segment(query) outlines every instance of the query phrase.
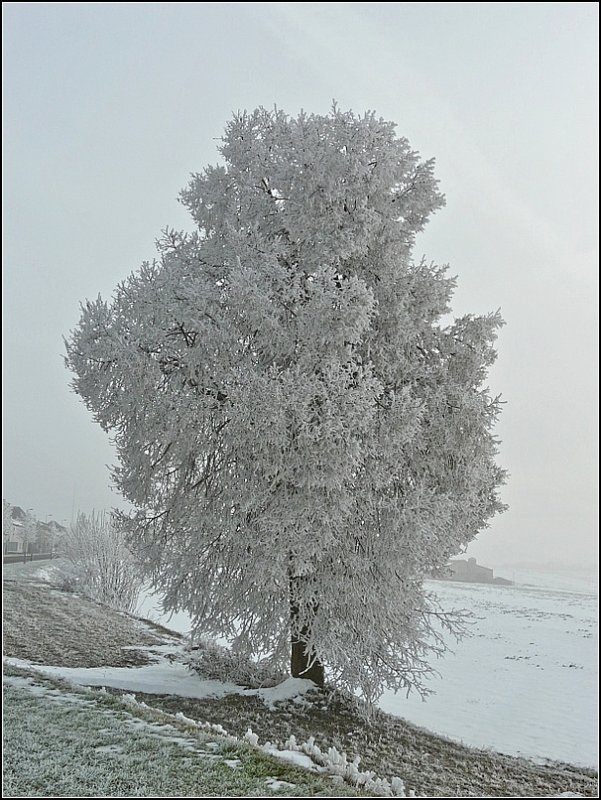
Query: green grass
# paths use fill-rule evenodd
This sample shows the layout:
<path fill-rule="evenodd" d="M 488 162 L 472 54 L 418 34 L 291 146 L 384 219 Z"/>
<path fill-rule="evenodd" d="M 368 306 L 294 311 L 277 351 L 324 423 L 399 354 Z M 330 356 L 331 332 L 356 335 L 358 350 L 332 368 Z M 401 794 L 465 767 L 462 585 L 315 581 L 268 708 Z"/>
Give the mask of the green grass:
<path fill-rule="evenodd" d="M 139 797 L 258 796 L 366 796 L 348 786 L 340 787 L 329 778 L 286 764 L 244 744 L 198 728 L 163 712 L 128 703 L 125 698 L 99 692 L 86 692 L 25 670 L 6 668 L 4 705 L 4 796 L 52 797 L 56 796 L 89 797 Z M 273 791 L 268 785 L 269 777 L 294 785 Z"/>

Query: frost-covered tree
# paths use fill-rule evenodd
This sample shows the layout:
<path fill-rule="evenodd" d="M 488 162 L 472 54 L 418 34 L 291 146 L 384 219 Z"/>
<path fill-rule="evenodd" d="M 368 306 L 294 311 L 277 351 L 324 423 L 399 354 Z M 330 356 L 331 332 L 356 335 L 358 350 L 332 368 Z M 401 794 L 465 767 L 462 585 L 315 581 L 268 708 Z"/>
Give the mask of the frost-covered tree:
<path fill-rule="evenodd" d="M 430 161 L 423 162 L 391 124 L 369 113 L 361 117 L 335 109 L 325 116 L 259 110 L 234 116 L 220 146 L 223 163 L 195 175 L 180 197 L 198 226 L 191 235 L 167 231 L 158 245 L 158 259 L 141 267 L 119 286 L 112 301 L 86 302 L 79 325 L 67 341 L 67 364 L 75 374 L 73 385 L 102 427 L 113 434 L 119 458 L 113 481 L 137 511 L 122 519 L 149 573 L 164 592 L 166 609 L 187 609 L 199 630 L 228 636 L 237 651 L 268 654 L 281 665 L 291 655 L 291 672 L 322 683 L 325 664 L 332 679 L 373 699 L 386 687 L 422 689 L 429 656 L 444 649 L 439 624 L 454 626 L 424 589 L 422 579 L 463 549 L 502 507 L 496 494 L 504 473 L 495 463 L 496 443 L 491 431 L 500 406 L 484 385 L 501 316 L 466 316 L 444 325 L 455 281 L 444 268 L 411 257 L 415 237 L 442 202 Z"/>

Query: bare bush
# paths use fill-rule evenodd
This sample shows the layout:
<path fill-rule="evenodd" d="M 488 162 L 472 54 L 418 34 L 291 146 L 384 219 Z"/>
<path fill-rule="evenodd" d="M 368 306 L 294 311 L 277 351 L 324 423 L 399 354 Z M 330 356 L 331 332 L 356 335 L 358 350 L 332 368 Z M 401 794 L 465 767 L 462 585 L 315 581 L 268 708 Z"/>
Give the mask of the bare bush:
<path fill-rule="evenodd" d="M 143 583 L 143 579 L 137 561 L 125 544 L 123 535 L 116 526 L 112 515 L 104 512 L 99 514 L 93 513 L 89 515 L 80 513 L 75 523 L 69 529 L 63 540 L 63 555 L 71 565 L 67 570 L 70 585 L 75 586 L 85 594 L 114 608 L 128 612 L 135 610 Z"/>
<path fill-rule="evenodd" d="M 242 653 L 236 653 L 207 638 L 202 638 L 193 642 L 187 650 L 185 660 L 189 667 L 197 672 L 203 679 L 227 681 L 250 688 L 259 688 L 275 686 L 287 677 L 285 673 L 275 668 L 268 661 L 260 662 L 255 662 Z"/>

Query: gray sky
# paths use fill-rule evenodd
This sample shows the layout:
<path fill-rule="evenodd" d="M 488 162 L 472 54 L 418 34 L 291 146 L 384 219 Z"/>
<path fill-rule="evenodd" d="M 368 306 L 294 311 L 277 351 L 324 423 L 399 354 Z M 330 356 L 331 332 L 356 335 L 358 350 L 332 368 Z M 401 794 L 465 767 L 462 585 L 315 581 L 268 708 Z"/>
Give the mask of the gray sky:
<path fill-rule="evenodd" d="M 80 300 L 100 294 L 108 297 L 118 282 L 154 254 L 154 241 L 163 227 L 192 228 L 176 197 L 191 173 L 217 161 L 216 140 L 234 110 L 276 105 L 294 115 L 301 109 L 325 114 L 333 100 L 359 113 L 369 108 L 393 121 L 424 158 L 434 156 L 447 203 L 417 242 L 416 255 L 449 264 L 459 279 L 453 313 L 482 313 L 500 308 L 507 323 L 499 338 L 499 359 L 491 375 L 491 388 L 507 401 L 498 432 L 503 441 L 500 460 L 512 475 L 502 495 L 511 509 L 481 534 L 469 552 L 490 565 L 533 560 L 588 565 L 596 561 L 597 475 L 597 140 L 597 3 L 169 3 L 4 3 L 4 243 L 3 496 L 42 517 L 69 522 L 73 511 L 117 505 L 106 465 L 114 460 L 108 439 L 68 387 L 70 377 L 62 362 L 62 337 L 78 323 Z"/>

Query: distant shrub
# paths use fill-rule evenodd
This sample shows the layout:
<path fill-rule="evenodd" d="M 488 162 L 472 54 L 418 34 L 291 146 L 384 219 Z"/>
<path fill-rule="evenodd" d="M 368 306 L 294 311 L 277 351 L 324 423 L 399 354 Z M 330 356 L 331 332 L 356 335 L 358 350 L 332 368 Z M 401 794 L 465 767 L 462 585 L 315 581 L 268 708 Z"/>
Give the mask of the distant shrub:
<path fill-rule="evenodd" d="M 61 555 L 70 563 L 62 575 L 63 591 L 80 591 L 92 598 L 122 611 L 131 612 L 135 610 L 143 583 L 143 579 L 136 559 L 126 546 L 121 532 L 116 526 L 112 515 L 106 513 L 94 514 L 80 514 L 75 522 L 64 536 Z"/>

